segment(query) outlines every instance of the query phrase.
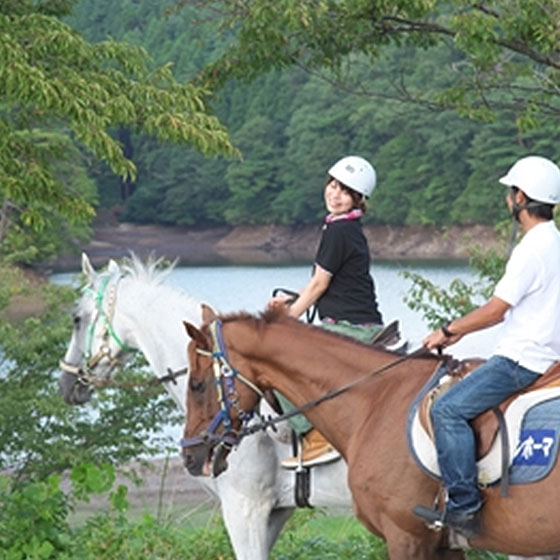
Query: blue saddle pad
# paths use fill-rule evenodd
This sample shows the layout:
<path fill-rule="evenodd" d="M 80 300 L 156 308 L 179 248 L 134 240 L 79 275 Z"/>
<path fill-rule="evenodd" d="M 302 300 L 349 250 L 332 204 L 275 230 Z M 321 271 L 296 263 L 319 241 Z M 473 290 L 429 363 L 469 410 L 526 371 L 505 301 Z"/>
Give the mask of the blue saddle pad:
<path fill-rule="evenodd" d="M 522 421 L 519 442 L 516 447 L 515 455 L 509 470 L 510 484 L 524 484 L 534 482 L 546 477 L 555 465 L 559 447 L 560 421 L 560 396 L 536 404 L 528 410 Z M 426 393 L 436 386 L 443 375 L 448 371 L 443 363 L 433 374 L 411 404 L 407 418 L 407 438 L 410 451 L 418 466 L 427 474 L 434 478 L 434 474 L 426 470 L 417 456 L 411 442 L 411 432 L 412 420 L 420 402 Z M 514 441 L 509 445 L 515 445 Z"/>
<path fill-rule="evenodd" d="M 560 398 L 557 397 L 534 405 L 526 414 L 522 422 L 520 438 L 510 470 L 510 483 L 515 484 L 522 484 L 536 481 L 548 476 L 555 463 L 558 452 L 560 423 Z"/>

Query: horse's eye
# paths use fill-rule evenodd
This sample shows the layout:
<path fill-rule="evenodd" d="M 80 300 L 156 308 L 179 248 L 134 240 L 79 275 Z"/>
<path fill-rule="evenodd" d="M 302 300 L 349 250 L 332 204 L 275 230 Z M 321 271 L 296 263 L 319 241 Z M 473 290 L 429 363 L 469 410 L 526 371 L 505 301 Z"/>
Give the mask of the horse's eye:
<path fill-rule="evenodd" d="M 80 324 L 81 320 L 81 317 L 78 315 L 73 315 L 73 320 L 74 328 L 78 328 Z"/>
<path fill-rule="evenodd" d="M 204 391 L 205 387 L 205 382 L 203 381 L 199 381 L 192 379 L 191 379 L 189 383 L 189 386 L 191 391 L 196 393 L 200 393 Z"/>

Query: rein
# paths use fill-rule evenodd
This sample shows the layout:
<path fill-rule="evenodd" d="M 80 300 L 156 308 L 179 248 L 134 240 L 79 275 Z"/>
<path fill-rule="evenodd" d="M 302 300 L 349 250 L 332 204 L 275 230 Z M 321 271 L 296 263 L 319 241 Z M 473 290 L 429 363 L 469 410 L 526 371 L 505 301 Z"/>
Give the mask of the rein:
<path fill-rule="evenodd" d="M 201 444 L 219 443 L 217 444 L 236 445 L 245 437 L 268 428 L 276 429 L 275 425 L 337 396 L 366 380 L 382 373 L 412 358 L 424 355 L 428 352 L 425 347 L 421 347 L 411 353 L 401 357 L 367 374 L 306 403 L 288 412 L 275 417 L 265 418 L 259 414 L 260 421 L 250 426 L 245 424 L 253 415 L 240 409 L 237 394 L 234 383 L 236 376 L 262 398 L 264 393 L 251 382 L 241 375 L 228 361 L 222 334 L 222 322 L 218 319 L 214 319 L 209 326 L 213 341 L 213 352 L 196 349 L 197 353 L 212 357 L 215 381 L 218 388 L 218 400 L 220 404 L 220 410 L 216 415 L 207 429 L 198 436 L 191 438 L 184 438 L 180 440 L 180 447 L 190 447 Z M 232 429 L 230 410 L 234 404 L 242 423 L 242 429 L 238 431 Z M 222 375 L 226 385 L 227 393 L 234 396 L 234 400 L 230 402 L 222 390 Z M 217 428 L 223 423 L 226 433 L 216 433 Z"/>
<path fill-rule="evenodd" d="M 413 352 L 397 359 L 373 371 L 338 388 L 332 390 L 288 412 L 273 418 L 269 416 L 260 423 L 244 427 L 241 431 L 240 438 L 247 436 L 269 427 L 274 428 L 275 425 L 296 415 L 302 412 L 313 408 L 323 402 L 332 399 L 364 381 L 370 378 L 380 374 L 410 359 L 424 355 L 428 352 L 425 347 L 421 347 Z"/>

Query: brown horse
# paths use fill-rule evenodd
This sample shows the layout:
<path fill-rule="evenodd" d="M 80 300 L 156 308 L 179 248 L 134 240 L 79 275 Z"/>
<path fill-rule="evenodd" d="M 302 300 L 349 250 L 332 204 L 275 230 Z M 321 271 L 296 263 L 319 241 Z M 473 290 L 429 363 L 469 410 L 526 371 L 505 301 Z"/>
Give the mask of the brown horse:
<path fill-rule="evenodd" d="M 431 505 L 441 489 L 440 483 L 423 472 L 411 457 L 406 440 L 405 425 L 410 404 L 438 366 L 439 358 L 434 355 L 399 360 L 395 355 L 363 345 L 352 340 L 302 323 L 277 312 L 266 312 L 260 317 L 244 314 L 221 317 L 217 324 L 211 310 L 206 309 L 203 315 L 205 324 L 199 329 L 185 322 L 191 341 L 188 348 L 191 371 L 187 396 L 188 416 L 185 433 L 189 447 L 184 448 L 185 463 L 193 475 L 199 474 L 218 454 L 212 454 L 223 428 L 210 435 L 206 430 L 219 409 L 217 395 L 221 395 L 222 409 L 231 419 L 233 430 L 240 428 L 239 417 L 256 406 L 260 391 L 276 388 L 298 407 L 348 383 L 349 388 L 336 396 L 306 410 L 305 414 L 345 458 L 348 464 L 348 482 L 353 496 L 355 513 L 366 528 L 386 541 L 390 558 L 396 560 L 462 559 L 463 551 L 449 548 L 447 531 L 433 532 L 411 513 L 416 504 Z M 560 469 L 555 467 L 549 476 L 535 483 L 512 485 L 506 498 L 501 496 L 499 486 L 485 488 L 481 535 L 468 544 L 474 548 L 521 555 L 549 554 L 560 552 L 560 509 L 558 505 Z M 226 387 L 215 383 L 214 376 L 225 374 L 231 380 Z M 216 351 L 215 336 L 220 338 L 221 353 Z M 218 335 L 209 326 L 221 324 Z"/>

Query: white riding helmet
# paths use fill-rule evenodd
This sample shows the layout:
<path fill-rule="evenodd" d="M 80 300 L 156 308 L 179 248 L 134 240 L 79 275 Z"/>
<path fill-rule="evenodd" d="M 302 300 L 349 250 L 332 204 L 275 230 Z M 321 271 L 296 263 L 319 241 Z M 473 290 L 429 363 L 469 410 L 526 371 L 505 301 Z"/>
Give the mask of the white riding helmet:
<path fill-rule="evenodd" d="M 528 197 L 536 201 L 548 204 L 554 205 L 560 202 L 560 170 L 558 166 L 548 159 L 540 156 L 528 156 L 518 160 L 510 169 L 506 175 L 499 179 L 499 182 L 510 187 L 516 187 L 523 191 Z"/>
<path fill-rule="evenodd" d="M 375 170 L 369 162 L 362 158 L 357 156 L 347 156 L 336 162 L 328 171 L 329 175 L 344 185 L 367 197 L 371 195 L 376 185 L 376 174 Z"/>

